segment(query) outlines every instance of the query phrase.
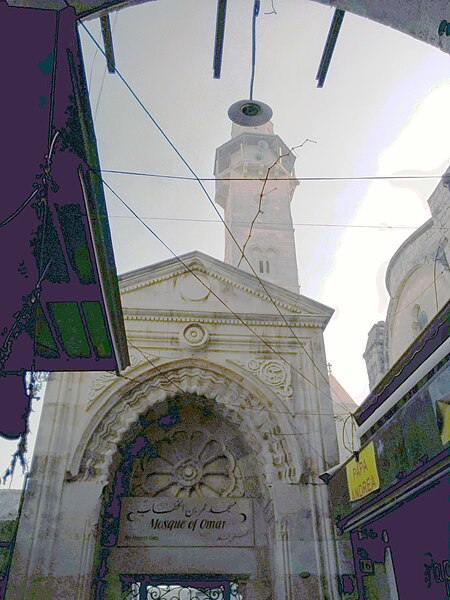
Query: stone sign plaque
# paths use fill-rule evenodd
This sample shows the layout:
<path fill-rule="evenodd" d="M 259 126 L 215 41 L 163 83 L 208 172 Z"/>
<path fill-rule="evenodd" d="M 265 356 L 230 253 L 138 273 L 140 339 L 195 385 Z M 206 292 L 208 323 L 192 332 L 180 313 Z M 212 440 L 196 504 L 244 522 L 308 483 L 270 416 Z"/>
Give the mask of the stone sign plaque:
<path fill-rule="evenodd" d="M 203 499 L 179 499 L 172 497 L 157 498 L 145 497 L 124 497 L 122 502 L 118 544 L 124 546 L 184 546 L 188 547 L 203 546 L 254 546 L 254 541 L 252 504 L 250 499 L 215 498 Z"/>

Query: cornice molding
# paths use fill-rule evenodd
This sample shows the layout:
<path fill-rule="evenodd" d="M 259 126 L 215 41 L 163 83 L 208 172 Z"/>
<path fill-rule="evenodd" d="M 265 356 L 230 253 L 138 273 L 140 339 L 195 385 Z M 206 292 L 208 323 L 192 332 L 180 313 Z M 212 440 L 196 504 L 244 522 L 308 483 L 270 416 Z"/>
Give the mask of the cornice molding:
<path fill-rule="evenodd" d="M 243 326 L 242 322 L 233 316 L 228 317 L 225 315 L 221 317 L 206 317 L 204 313 L 194 313 L 183 316 L 182 314 L 170 315 L 161 310 L 143 309 L 129 309 L 123 308 L 124 320 L 133 321 L 141 321 L 164 322 L 185 323 L 196 322 L 208 324 L 223 325 L 234 325 Z M 265 326 L 289 328 L 323 328 L 325 319 L 317 316 L 311 316 L 311 320 L 303 320 L 299 321 L 295 316 L 294 321 L 290 315 L 286 316 L 286 322 L 280 317 L 275 317 L 270 320 L 267 319 L 268 315 L 264 315 L 259 319 L 253 314 L 249 320 L 244 314 L 242 318 L 247 325 L 260 326 Z"/>
<path fill-rule="evenodd" d="M 272 295 L 272 299 L 265 293 L 258 290 L 253 287 L 237 281 L 213 271 L 205 266 L 203 262 L 197 258 L 186 260 L 186 264 L 190 269 L 199 273 L 207 277 L 210 277 L 222 283 L 228 284 L 235 288 L 267 302 L 272 305 L 274 304 L 280 308 L 286 309 L 297 315 L 302 315 L 307 316 L 303 310 L 292 304 L 275 298 Z M 170 272 L 163 272 L 159 275 L 154 276 L 134 284 L 126 285 L 124 277 L 122 280 L 120 288 L 122 294 L 127 294 L 137 290 L 157 284 L 183 275 L 190 272 L 183 267 L 173 270 L 173 265 L 164 265 L 160 270 L 170 268 Z M 268 288 L 272 285 L 268 282 L 263 282 Z M 244 271 L 241 276 L 247 276 Z"/>

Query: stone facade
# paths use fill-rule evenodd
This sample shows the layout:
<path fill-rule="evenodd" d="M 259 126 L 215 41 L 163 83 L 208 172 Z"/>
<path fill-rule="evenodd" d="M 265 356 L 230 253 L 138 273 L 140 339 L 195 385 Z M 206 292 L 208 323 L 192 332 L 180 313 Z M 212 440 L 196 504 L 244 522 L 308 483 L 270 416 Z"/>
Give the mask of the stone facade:
<path fill-rule="evenodd" d="M 0 597 L 3 597 L 6 584 L 8 578 L 8 574 L 17 523 L 21 494 L 21 490 L 13 489 L 0 490 Z"/>
<path fill-rule="evenodd" d="M 393 365 L 434 316 L 438 313 L 450 297 L 450 245 L 449 241 L 450 221 L 450 210 L 449 169 L 431 196 L 428 201 L 432 217 L 407 239 L 396 252 L 389 263 L 386 275 L 386 285 L 390 298 L 385 322 L 378 322 L 370 331 L 364 356 L 369 377 L 370 388 L 373 389 L 383 376 Z"/>
<path fill-rule="evenodd" d="M 106 597 L 117 598 L 120 574 L 225 573 L 238 579 L 245 598 L 334 598 L 334 544 L 328 515 L 326 487 L 319 485 L 317 475 L 338 461 L 334 416 L 328 384 L 319 378 L 306 350 L 324 374 L 326 369 L 322 332 L 333 311 L 324 306 L 270 284 L 270 295 L 286 316 L 288 328 L 254 276 L 197 252 L 181 257 L 190 273 L 173 260 L 131 273 L 121 278 L 122 297 L 132 364 L 119 378 L 112 374 L 67 373 L 50 375 L 32 469 L 20 523 L 8 598 L 41 598 L 52 589 L 52 598 L 88 598 L 101 558 L 108 494 L 121 465 L 124 444 L 144 439 L 153 448 L 135 459 L 129 485 L 121 497 L 190 499 L 199 502 L 221 499 L 246 500 L 253 508 L 252 542 L 244 547 L 232 542 L 226 546 L 190 546 L 189 536 L 177 546 L 124 546 L 113 542 L 107 558 L 108 579 Z M 288 362 L 278 359 L 257 336 L 267 341 Z M 224 311 L 215 294 L 228 302 L 234 314 Z M 202 293 L 196 275 L 208 286 Z M 256 336 L 239 321 L 240 314 Z"/>
<path fill-rule="evenodd" d="M 285 288 L 197 251 L 129 273 L 119 279 L 131 364 L 123 373 L 57 373 L 50 374 L 17 539 L 6 599 L 52 598 L 56 600 L 132 598 L 144 587 L 181 579 L 193 588 L 196 582 L 233 581 L 233 598 L 260 600 L 338 599 L 336 550 L 326 485 L 317 477 L 339 461 L 332 393 L 327 375 L 323 333 L 333 310 L 298 293 L 293 234 L 291 229 L 278 235 L 289 250 L 285 257 L 290 274 Z M 293 193 L 286 188 L 284 197 L 275 198 L 275 205 L 286 211 Z M 272 230 L 263 226 L 258 231 L 260 248 L 272 235 Z M 220 182 L 218 193 L 226 207 L 231 207 Z M 278 145 L 281 141 L 270 132 L 261 136 Z"/>
<path fill-rule="evenodd" d="M 385 321 L 381 321 L 372 326 L 368 336 L 368 340 L 363 357 L 365 361 L 368 374 L 370 389 L 373 389 L 378 382 L 387 371 L 387 362 L 385 340 Z"/>

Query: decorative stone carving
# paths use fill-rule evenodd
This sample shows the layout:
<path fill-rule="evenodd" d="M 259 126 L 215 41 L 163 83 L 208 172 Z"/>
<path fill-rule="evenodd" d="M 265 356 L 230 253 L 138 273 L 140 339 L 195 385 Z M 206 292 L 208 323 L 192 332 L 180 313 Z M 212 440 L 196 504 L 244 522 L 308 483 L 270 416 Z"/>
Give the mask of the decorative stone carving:
<path fill-rule="evenodd" d="M 282 413 L 276 413 L 267 409 L 267 405 L 258 397 L 228 376 L 224 368 L 196 359 L 193 364 L 178 364 L 170 370 L 160 366 L 158 372 L 124 396 L 116 395 L 112 397 L 114 404 L 99 414 L 96 423 L 92 422 L 90 432 L 86 431 L 82 444 L 76 452 L 69 470 L 72 475 L 84 479 L 99 477 L 106 483 L 112 458 L 122 437 L 140 415 L 159 402 L 182 391 L 188 395 L 195 394 L 199 397 L 214 399 L 216 408 L 222 417 L 234 424 L 255 451 L 255 456 L 260 464 L 262 473 L 270 480 L 274 477 L 279 480 L 296 481 L 299 473 L 299 466 L 292 458 L 297 455 L 294 436 L 281 436 L 280 431 L 287 432 L 292 431 L 289 419 Z"/>
<path fill-rule="evenodd" d="M 89 408 L 97 397 L 105 390 L 116 382 L 119 378 L 112 372 L 100 372 L 95 374 L 91 383 L 91 387 L 88 398 L 87 408 Z M 141 364 L 145 362 L 145 359 L 142 354 L 132 347 L 129 349 L 130 365 L 121 373 L 126 374 Z"/>
<path fill-rule="evenodd" d="M 212 270 L 210 265 L 205 265 L 198 257 L 191 260 L 186 260 L 186 264 L 190 271 L 193 271 L 212 287 L 212 283 L 216 281 L 254 296 L 277 306 L 288 314 L 315 316 L 313 310 L 311 315 L 310 310 L 308 306 L 301 306 L 301 302 L 290 302 L 286 299 L 269 297 L 266 293 L 262 292 L 260 287 L 246 284 L 244 278 L 237 280 L 228 276 L 220 269 Z M 121 294 L 123 295 L 148 286 L 155 285 L 163 281 L 169 280 L 177 278 L 181 275 L 185 275 L 186 269 L 184 266 L 180 268 L 173 269 L 170 265 L 166 271 L 158 276 L 153 275 L 152 279 L 143 281 L 136 284 L 125 285 L 125 281 L 121 283 Z M 311 318 L 305 319 L 305 326 L 312 326 Z M 296 319 L 296 326 L 300 322 Z M 318 326 L 317 321 L 313 326 Z M 123 314 L 127 315 L 126 309 Z M 323 318 L 321 314 L 319 321 Z"/>
<path fill-rule="evenodd" d="M 226 448 L 223 442 L 212 438 L 209 432 L 197 430 L 189 432 L 182 430 L 177 430 L 172 436 L 162 439 L 156 446 L 158 457 L 143 457 L 137 461 L 133 471 L 131 484 L 133 491 L 133 495 L 144 496 L 174 496 L 178 498 L 230 497 L 242 497 L 244 493 L 242 478 L 233 456 Z"/>
<path fill-rule="evenodd" d="M 184 299 L 196 302 L 207 299 L 210 293 L 210 283 L 204 275 L 188 273 L 178 279 L 178 284 L 180 292 L 180 296 Z"/>
<path fill-rule="evenodd" d="M 276 393 L 284 398 L 291 398 L 293 394 L 291 382 L 291 375 L 290 368 L 284 362 L 279 360 L 257 359 L 253 358 L 247 361 L 236 361 L 236 363 L 243 367 L 273 389 Z"/>
<path fill-rule="evenodd" d="M 209 339 L 209 334 L 206 328 L 202 324 L 198 323 L 190 323 L 184 327 L 180 335 L 180 340 L 186 345 L 193 348 L 198 348 L 202 347 L 206 345 Z"/>

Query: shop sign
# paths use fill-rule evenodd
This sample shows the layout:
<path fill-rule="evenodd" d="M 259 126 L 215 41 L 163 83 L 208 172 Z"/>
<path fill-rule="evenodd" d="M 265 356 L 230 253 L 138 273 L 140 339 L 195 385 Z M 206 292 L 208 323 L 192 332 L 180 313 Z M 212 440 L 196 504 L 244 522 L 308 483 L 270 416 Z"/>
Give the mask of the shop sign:
<path fill-rule="evenodd" d="M 180 546 L 184 547 L 205 546 L 254 546 L 252 505 L 250 499 L 212 498 L 198 500 L 169 497 L 160 498 L 130 497 L 122 500 L 121 516 L 119 531 L 119 545 L 126 546 Z"/>
<path fill-rule="evenodd" d="M 379 477 L 376 464 L 375 451 L 373 442 L 371 442 L 359 452 L 358 459 L 354 458 L 346 465 L 347 482 L 351 501 L 359 500 L 380 487 Z"/>
<path fill-rule="evenodd" d="M 439 417 L 440 425 L 440 434 L 441 440 L 443 445 L 446 445 L 450 440 L 450 407 L 449 400 L 442 399 L 444 400 L 438 401 L 436 402 Z"/>

